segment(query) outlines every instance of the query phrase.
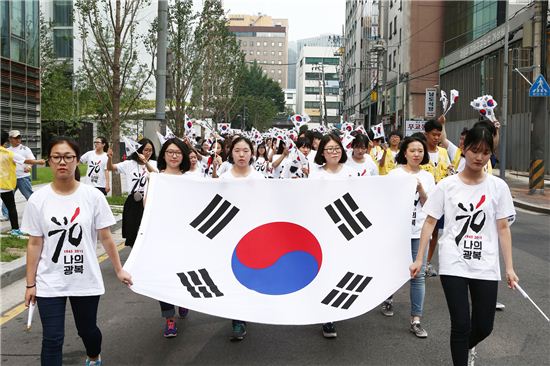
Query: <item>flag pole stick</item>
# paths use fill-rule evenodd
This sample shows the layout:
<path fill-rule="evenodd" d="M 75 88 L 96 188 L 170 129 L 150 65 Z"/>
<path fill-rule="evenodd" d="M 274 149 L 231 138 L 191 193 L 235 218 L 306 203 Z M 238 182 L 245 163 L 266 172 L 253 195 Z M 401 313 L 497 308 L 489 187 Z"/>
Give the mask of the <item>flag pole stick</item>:
<path fill-rule="evenodd" d="M 540 308 L 529 296 L 521 287 L 517 282 L 514 282 L 514 285 L 518 290 L 524 298 L 528 299 L 533 305 L 543 316 L 549 323 L 550 321 L 550 319 L 546 315 Z"/>

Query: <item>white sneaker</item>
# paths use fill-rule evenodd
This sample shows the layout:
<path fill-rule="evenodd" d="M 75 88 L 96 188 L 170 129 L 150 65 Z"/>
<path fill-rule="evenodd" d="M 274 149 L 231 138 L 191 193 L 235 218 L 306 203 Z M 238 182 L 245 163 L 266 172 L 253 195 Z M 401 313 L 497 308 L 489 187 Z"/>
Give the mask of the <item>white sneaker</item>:
<path fill-rule="evenodd" d="M 504 304 L 497 301 L 496 304 L 496 310 L 503 310 L 505 309 L 505 305 Z"/>
<path fill-rule="evenodd" d="M 474 347 L 468 351 L 468 359 L 467 366 L 475 366 L 475 360 L 477 357 L 477 353 L 475 349 L 475 347 Z"/>

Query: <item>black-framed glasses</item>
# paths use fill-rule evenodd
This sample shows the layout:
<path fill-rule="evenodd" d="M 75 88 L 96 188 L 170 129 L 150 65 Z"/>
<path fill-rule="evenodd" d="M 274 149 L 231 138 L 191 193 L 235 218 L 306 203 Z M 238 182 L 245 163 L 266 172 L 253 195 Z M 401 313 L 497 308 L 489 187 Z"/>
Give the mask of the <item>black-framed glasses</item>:
<path fill-rule="evenodd" d="M 329 148 L 325 148 L 324 151 L 331 154 L 334 153 L 339 153 L 341 152 L 341 148 L 339 147 L 327 147 Z"/>
<path fill-rule="evenodd" d="M 176 157 L 182 156 L 182 152 L 181 151 L 167 150 L 165 152 L 166 155 L 170 155 Z"/>
<path fill-rule="evenodd" d="M 49 161 L 55 164 L 57 164 L 61 163 L 62 159 L 65 163 L 71 163 L 75 160 L 76 156 L 77 155 L 59 155 L 57 156 L 51 156 L 49 157 Z"/>

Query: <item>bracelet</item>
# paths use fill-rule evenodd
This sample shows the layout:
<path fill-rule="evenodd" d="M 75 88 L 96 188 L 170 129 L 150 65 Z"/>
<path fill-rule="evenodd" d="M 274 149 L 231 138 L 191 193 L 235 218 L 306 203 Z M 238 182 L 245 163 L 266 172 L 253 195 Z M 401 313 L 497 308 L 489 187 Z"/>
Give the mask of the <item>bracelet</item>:
<path fill-rule="evenodd" d="M 36 282 L 35 284 L 28 286 L 25 287 L 28 289 L 36 287 Z"/>

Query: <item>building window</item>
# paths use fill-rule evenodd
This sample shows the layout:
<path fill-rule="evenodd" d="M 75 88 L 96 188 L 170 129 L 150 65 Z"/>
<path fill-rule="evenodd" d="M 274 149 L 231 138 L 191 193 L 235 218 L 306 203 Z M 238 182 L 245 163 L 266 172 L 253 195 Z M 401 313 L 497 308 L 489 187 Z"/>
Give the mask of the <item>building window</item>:
<path fill-rule="evenodd" d="M 0 1 L 0 17 L 1 15 L 0 24 L 0 34 L 1 38 L 0 40 L 1 52 L 1 56 L 10 58 L 10 45 L 9 38 L 10 40 L 9 17 L 9 2 L 5 1 Z"/>
<path fill-rule="evenodd" d="M 250 50 L 252 51 L 249 51 L 249 54 L 252 55 L 254 54 L 254 51 Z"/>
<path fill-rule="evenodd" d="M 282 61 L 279 60 L 278 63 L 280 66 L 282 63 Z"/>
<path fill-rule="evenodd" d="M 278 75 L 279 74 L 282 74 L 282 70 L 277 70 Z"/>
<path fill-rule="evenodd" d="M 271 69 L 273 70 L 270 70 L 271 73 L 274 74 L 275 70 Z"/>
<path fill-rule="evenodd" d="M 392 56 L 390 53 L 389 58 L 388 67 L 390 71 L 392 68 Z"/>
<path fill-rule="evenodd" d="M 265 40 L 263 43 L 264 48 L 265 46 L 266 48 L 268 44 Z"/>
<path fill-rule="evenodd" d="M 261 45 L 261 42 L 257 42 L 256 45 L 258 47 L 262 46 Z"/>
<path fill-rule="evenodd" d="M 72 0 L 55 0 L 53 3 L 53 18 L 54 26 L 71 26 L 73 23 L 73 9 Z"/>
<path fill-rule="evenodd" d="M 397 33 L 397 16 L 395 16 L 394 19 L 394 29 L 393 34 L 396 35 Z"/>
<path fill-rule="evenodd" d="M 271 45 L 273 47 L 275 47 L 275 42 L 272 42 Z"/>
<path fill-rule="evenodd" d="M 266 56 L 268 55 L 267 51 L 263 51 L 263 55 Z"/>
<path fill-rule="evenodd" d="M 390 20 L 389 27 L 389 37 L 390 41 L 392 38 L 392 34 L 393 34 L 392 30 L 393 28 L 393 24 Z"/>
<path fill-rule="evenodd" d="M 281 81 L 283 80 L 279 79 L 276 81 L 280 84 L 283 82 Z"/>
<path fill-rule="evenodd" d="M 319 109 L 320 107 L 320 102 L 312 101 L 305 101 L 304 103 L 304 107 L 310 109 Z"/>
<path fill-rule="evenodd" d="M 260 50 L 259 52 L 258 50 L 256 53 L 257 56 L 260 56 L 261 54 Z"/>
<path fill-rule="evenodd" d="M 393 52 L 393 67 L 395 70 L 396 66 L 396 60 L 397 56 L 396 51 L 395 49 Z"/>
<path fill-rule="evenodd" d="M 274 59 L 273 61 L 272 59 L 271 64 L 274 65 L 275 63 Z"/>
<path fill-rule="evenodd" d="M 73 38 L 72 29 L 54 29 L 54 49 L 56 57 L 61 58 L 73 58 Z"/>
<path fill-rule="evenodd" d="M 271 55 L 274 56 L 275 56 L 275 51 L 271 51 Z"/>
<path fill-rule="evenodd" d="M 283 43 L 281 42 L 279 42 L 278 45 L 279 47 L 283 47 Z"/>
<path fill-rule="evenodd" d="M 278 56 L 282 56 L 282 52 L 280 50 L 278 53 Z"/>

